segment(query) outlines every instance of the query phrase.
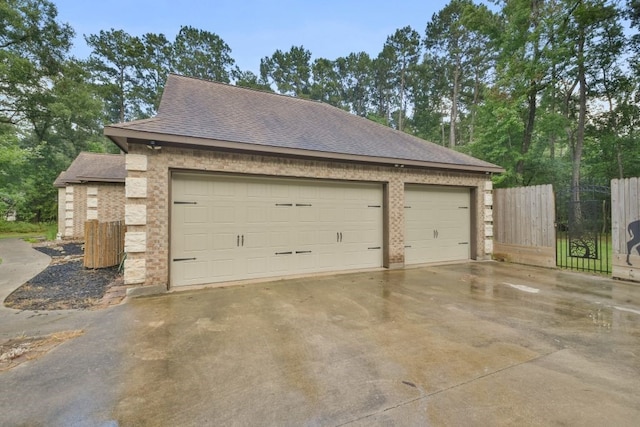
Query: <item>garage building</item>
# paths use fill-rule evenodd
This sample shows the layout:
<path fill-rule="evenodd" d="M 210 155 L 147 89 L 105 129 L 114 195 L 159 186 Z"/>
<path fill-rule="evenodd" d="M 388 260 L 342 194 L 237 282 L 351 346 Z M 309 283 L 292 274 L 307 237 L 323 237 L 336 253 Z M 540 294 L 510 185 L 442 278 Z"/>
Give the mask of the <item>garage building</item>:
<path fill-rule="evenodd" d="M 118 221 L 124 220 L 125 192 L 125 156 L 118 154 L 113 154 L 81 152 L 70 165 L 67 170 L 60 173 L 53 185 L 58 188 L 58 239 L 83 239 L 85 221 L 96 220 L 103 222 Z"/>
<path fill-rule="evenodd" d="M 485 259 L 491 253 L 491 174 L 503 171 L 499 167 L 384 126 L 323 103 L 174 75 L 168 77 L 158 114 L 153 118 L 107 126 L 104 133 L 126 153 L 126 193 L 125 284 L 155 286 L 164 289 L 216 284 L 264 278 L 376 268 L 399 268 L 412 264 Z"/>

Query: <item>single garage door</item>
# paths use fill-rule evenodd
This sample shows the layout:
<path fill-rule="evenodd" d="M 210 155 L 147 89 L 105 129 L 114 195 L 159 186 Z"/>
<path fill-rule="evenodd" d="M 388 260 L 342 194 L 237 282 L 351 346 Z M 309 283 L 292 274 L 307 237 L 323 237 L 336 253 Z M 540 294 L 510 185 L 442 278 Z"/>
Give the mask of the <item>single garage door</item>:
<path fill-rule="evenodd" d="M 419 185 L 406 185 L 405 190 L 405 264 L 466 260 L 470 258 L 470 190 L 466 188 L 442 187 Z"/>
<path fill-rule="evenodd" d="M 382 267 L 382 186 L 377 184 L 235 176 L 187 173 L 174 173 L 172 179 L 171 253 L 171 286 L 180 286 L 328 271 L 334 271 L 378 267 Z"/>

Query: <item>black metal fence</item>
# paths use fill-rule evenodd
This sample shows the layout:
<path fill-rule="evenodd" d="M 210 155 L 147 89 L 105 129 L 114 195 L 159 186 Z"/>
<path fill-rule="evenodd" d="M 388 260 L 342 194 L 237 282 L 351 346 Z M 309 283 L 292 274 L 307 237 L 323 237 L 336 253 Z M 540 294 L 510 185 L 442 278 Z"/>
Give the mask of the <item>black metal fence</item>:
<path fill-rule="evenodd" d="M 566 191 L 556 192 L 556 264 L 560 267 L 576 270 L 607 274 L 611 273 L 612 257 L 610 186 L 583 185 Z"/>

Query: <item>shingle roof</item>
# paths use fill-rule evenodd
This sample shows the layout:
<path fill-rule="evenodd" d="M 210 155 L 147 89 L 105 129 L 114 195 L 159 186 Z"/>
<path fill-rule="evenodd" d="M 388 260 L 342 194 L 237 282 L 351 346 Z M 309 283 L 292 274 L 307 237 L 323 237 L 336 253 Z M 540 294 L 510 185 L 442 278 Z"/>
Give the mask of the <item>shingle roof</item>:
<path fill-rule="evenodd" d="M 125 156 L 120 154 L 109 154 L 81 152 L 74 160 L 66 171 L 62 171 L 54 182 L 54 187 L 64 187 L 69 184 L 88 182 L 100 182 L 123 183 L 126 177 Z"/>
<path fill-rule="evenodd" d="M 389 162 L 404 163 L 408 161 L 446 167 L 453 166 L 458 169 L 484 170 L 497 173 L 503 170 L 497 166 L 376 123 L 324 103 L 265 92 L 175 75 L 168 75 L 158 114 L 154 118 L 105 126 L 105 134 L 127 152 L 131 136 L 142 140 L 146 133 L 150 139 L 176 143 L 182 137 L 199 139 L 195 145 L 216 146 L 214 140 L 243 144 L 246 149 L 253 151 L 282 149 L 302 155 L 312 152 L 314 157 L 335 158 L 340 155 L 354 156 L 362 160 L 385 159 Z"/>

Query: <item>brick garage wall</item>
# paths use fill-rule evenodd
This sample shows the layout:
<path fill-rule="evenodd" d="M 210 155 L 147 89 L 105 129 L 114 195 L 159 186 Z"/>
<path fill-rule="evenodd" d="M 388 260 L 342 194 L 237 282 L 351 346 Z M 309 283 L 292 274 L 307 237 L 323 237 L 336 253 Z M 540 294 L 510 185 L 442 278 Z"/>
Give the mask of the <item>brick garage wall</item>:
<path fill-rule="evenodd" d="M 111 184 L 97 184 L 98 214 L 99 221 L 106 222 L 124 220 L 125 193 L 125 187 L 123 183 L 113 183 Z"/>
<path fill-rule="evenodd" d="M 87 212 L 87 185 L 83 184 L 75 184 L 72 186 L 73 190 L 73 197 L 72 222 L 73 226 L 70 232 L 68 227 L 65 237 L 76 239 L 84 238 L 84 224 L 86 220 Z M 67 213 L 70 211 L 67 205 Z"/>
<path fill-rule="evenodd" d="M 71 239 L 84 239 L 84 225 L 86 220 L 97 219 L 103 222 L 123 220 L 125 207 L 125 187 L 123 183 L 91 183 L 87 184 L 73 184 L 59 190 L 58 226 L 60 237 Z"/>
<path fill-rule="evenodd" d="M 58 187 L 58 227 L 57 238 L 60 239 L 65 236 L 65 230 L 66 208 L 66 191 L 65 187 Z"/>
<path fill-rule="evenodd" d="M 404 265 L 404 185 L 410 183 L 421 184 L 461 186 L 473 189 L 476 217 L 473 251 L 478 259 L 486 258 L 488 246 L 485 242 L 488 230 L 485 211 L 490 205 L 491 193 L 487 186 L 488 175 L 478 174 L 423 170 L 417 169 L 283 158 L 202 150 L 167 147 L 151 152 L 143 145 L 131 144 L 126 161 L 127 170 L 125 218 L 128 230 L 124 248 L 128 255 L 125 266 L 125 285 L 137 284 L 166 286 L 168 282 L 169 250 L 170 173 L 172 169 L 276 176 L 296 178 L 312 178 L 379 182 L 385 184 L 385 242 L 385 267 L 399 267 Z"/>

